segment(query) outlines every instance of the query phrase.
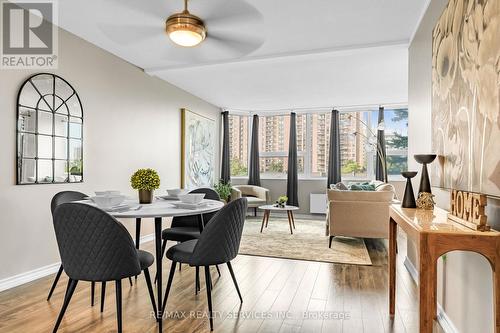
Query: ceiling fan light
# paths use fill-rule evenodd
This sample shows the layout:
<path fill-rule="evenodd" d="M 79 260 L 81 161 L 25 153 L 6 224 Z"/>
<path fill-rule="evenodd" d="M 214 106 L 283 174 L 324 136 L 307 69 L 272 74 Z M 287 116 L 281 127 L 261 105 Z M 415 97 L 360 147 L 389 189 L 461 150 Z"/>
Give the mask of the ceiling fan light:
<path fill-rule="evenodd" d="M 175 14 L 169 17 L 166 22 L 166 31 L 170 39 L 176 44 L 185 47 L 189 47 L 196 46 L 204 40 L 206 36 L 206 29 L 202 20 L 186 11 L 182 13 Z"/>

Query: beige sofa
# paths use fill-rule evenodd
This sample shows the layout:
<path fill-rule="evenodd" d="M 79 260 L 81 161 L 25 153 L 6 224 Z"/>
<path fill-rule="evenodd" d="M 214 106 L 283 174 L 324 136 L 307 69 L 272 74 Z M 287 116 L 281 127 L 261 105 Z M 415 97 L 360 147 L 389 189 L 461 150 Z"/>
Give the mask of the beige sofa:
<path fill-rule="evenodd" d="M 231 200 L 237 199 L 242 197 L 246 197 L 248 201 L 248 207 L 254 209 L 254 215 L 256 216 L 257 212 L 257 208 L 262 205 L 270 204 L 271 201 L 270 196 L 270 191 L 267 189 L 262 187 L 251 185 L 236 185 L 232 187 Z"/>
<path fill-rule="evenodd" d="M 389 186 L 379 186 L 376 191 L 345 191 L 333 189 L 329 189 L 327 193 L 328 199 L 327 224 L 327 234 L 330 238 L 329 243 L 330 248 L 334 236 L 342 236 L 368 238 L 388 238 L 389 224 L 389 207 L 394 197 L 394 192 Z"/>

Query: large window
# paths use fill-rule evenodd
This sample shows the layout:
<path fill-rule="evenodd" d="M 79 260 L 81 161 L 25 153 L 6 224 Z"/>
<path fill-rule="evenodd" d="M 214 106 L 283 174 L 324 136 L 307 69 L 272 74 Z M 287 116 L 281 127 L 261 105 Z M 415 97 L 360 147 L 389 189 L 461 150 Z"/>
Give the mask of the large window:
<path fill-rule="evenodd" d="M 378 109 L 349 112 L 340 112 L 340 140 L 342 176 L 345 179 L 374 179 L 377 146 L 375 137 L 378 125 Z M 298 167 L 299 175 L 303 177 L 327 177 L 330 134 L 331 112 L 321 112 L 310 112 L 297 115 L 297 135 Z M 288 153 L 290 118 L 289 114 L 260 116 L 259 127 L 260 176 L 281 177 L 286 177 Z M 398 175 L 402 171 L 407 169 L 407 128 L 408 118 L 407 109 L 386 109 L 384 115 L 388 171 L 388 175 Z M 231 176 L 246 176 L 248 172 L 248 153 L 250 136 L 249 121 L 250 117 L 243 115 L 230 115 Z"/>

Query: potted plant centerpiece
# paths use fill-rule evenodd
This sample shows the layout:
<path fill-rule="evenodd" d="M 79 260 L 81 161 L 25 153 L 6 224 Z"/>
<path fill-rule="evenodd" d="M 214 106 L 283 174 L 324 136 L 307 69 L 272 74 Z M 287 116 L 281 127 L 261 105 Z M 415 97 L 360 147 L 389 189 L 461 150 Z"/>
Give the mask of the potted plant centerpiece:
<path fill-rule="evenodd" d="M 286 204 L 288 200 L 288 197 L 285 195 L 283 195 L 279 197 L 275 204 L 275 207 L 284 208 L 285 208 Z"/>
<path fill-rule="evenodd" d="M 148 204 L 152 203 L 154 190 L 159 188 L 160 184 L 160 179 L 158 174 L 155 170 L 147 168 L 149 169 L 139 169 L 132 175 L 131 180 L 131 184 L 132 188 L 138 190 L 139 194 L 139 202 L 142 204 Z"/>
<path fill-rule="evenodd" d="M 219 195 L 219 196 L 223 202 L 228 203 L 231 195 L 232 186 L 230 182 L 225 182 L 221 179 L 218 183 L 214 184 L 214 189 Z"/>

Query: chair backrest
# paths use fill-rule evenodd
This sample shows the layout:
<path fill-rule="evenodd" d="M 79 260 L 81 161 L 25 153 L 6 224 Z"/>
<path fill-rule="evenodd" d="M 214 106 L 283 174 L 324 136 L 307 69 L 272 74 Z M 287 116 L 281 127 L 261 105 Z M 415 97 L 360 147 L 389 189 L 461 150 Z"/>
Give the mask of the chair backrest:
<path fill-rule="evenodd" d="M 65 203 L 76 201 L 84 200 L 87 196 L 86 194 L 80 192 L 74 191 L 63 191 L 58 193 L 52 198 L 51 203 L 51 211 L 53 216 L 55 210 L 58 205 Z"/>
<path fill-rule="evenodd" d="M 171 227 L 198 227 L 199 225 L 197 216 L 184 216 L 182 217 L 173 217 Z M 210 188 L 199 188 L 188 192 L 191 193 L 205 193 L 205 199 L 214 200 L 220 201 L 220 197 L 216 191 Z M 204 223 L 207 224 L 216 213 L 208 213 L 203 215 Z"/>
<path fill-rule="evenodd" d="M 63 203 L 56 208 L 54 214 L 54 227 L 63 267 L 69 277 L 76 280 L 95 281 L 105 281 L 116 280 L 140 274 L 141 270 L 138 254 L 131 236 L 123 225 L 110 215 L 98 208 L 82 203 Z"/>
<path fill-rule="evenodd" d="M 213 265 L 225 263 L 235 258 L 238 253 L 248 204 L 246 198 L 241 198 L 230 202 L 215 214 L 211 221 L 204 229 L 194 249 L 191 259 L 190 264 L 194 266 L 200 266 Z"/>

